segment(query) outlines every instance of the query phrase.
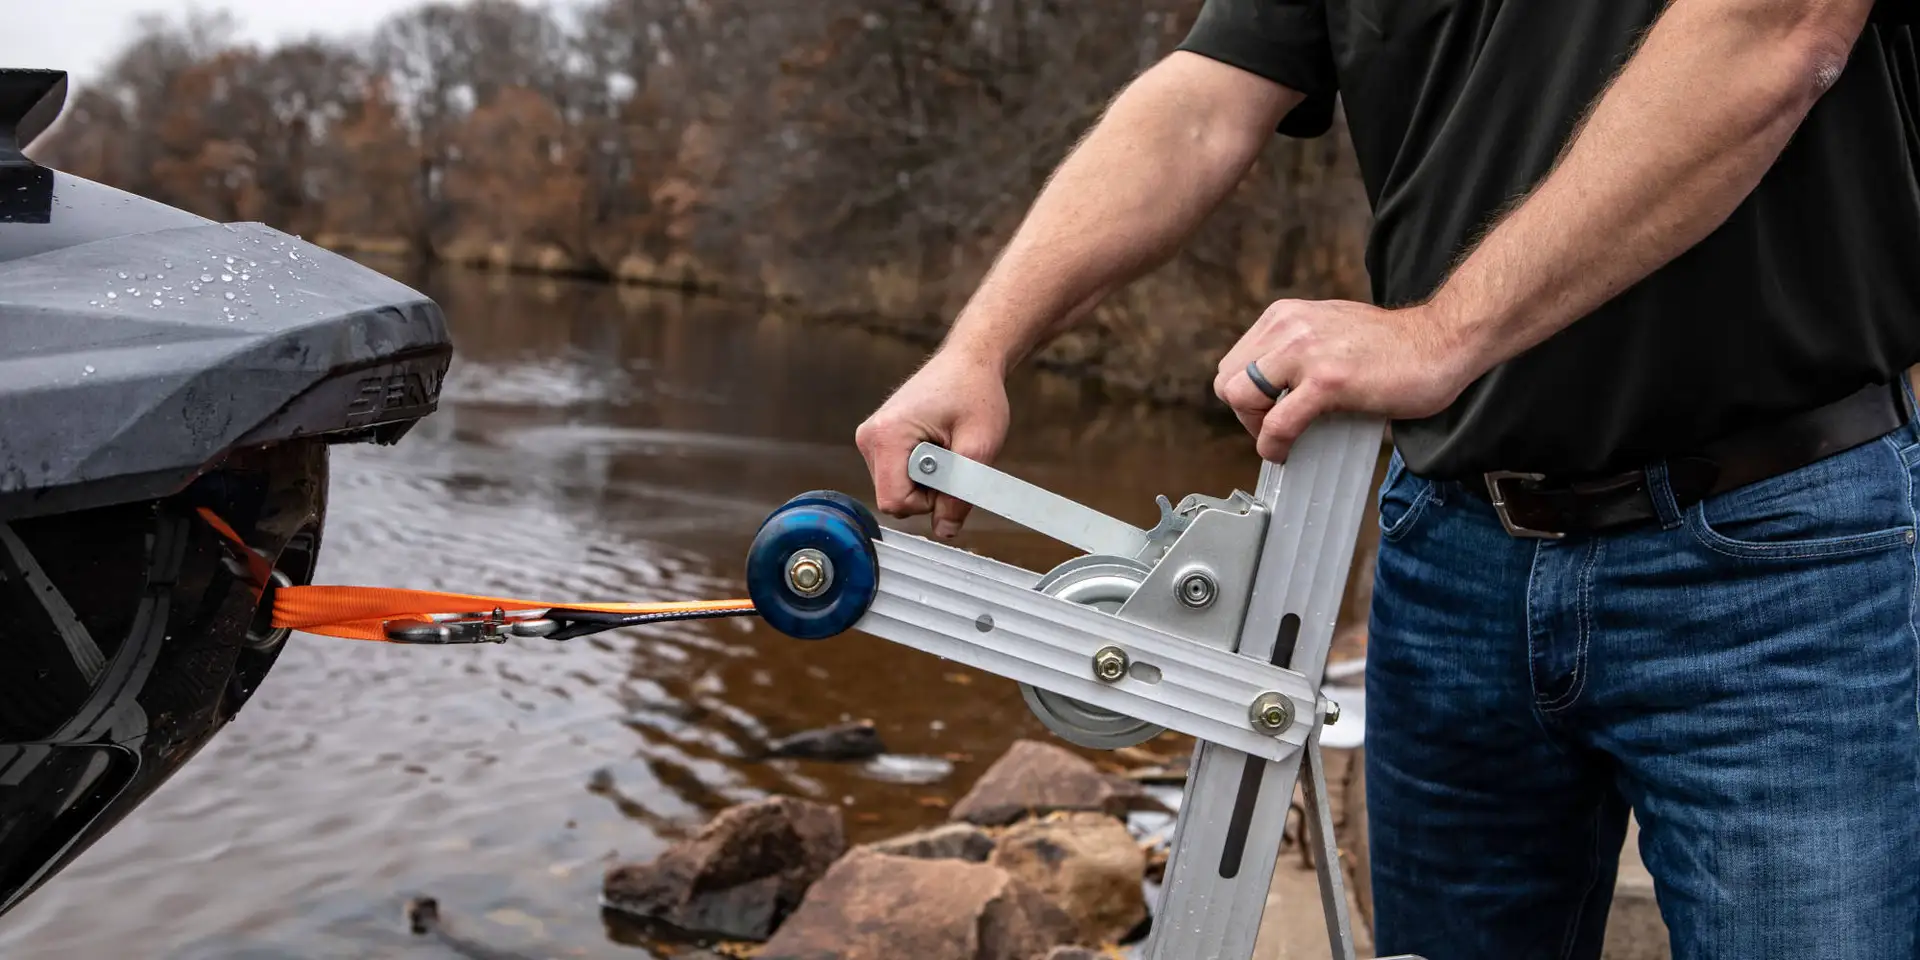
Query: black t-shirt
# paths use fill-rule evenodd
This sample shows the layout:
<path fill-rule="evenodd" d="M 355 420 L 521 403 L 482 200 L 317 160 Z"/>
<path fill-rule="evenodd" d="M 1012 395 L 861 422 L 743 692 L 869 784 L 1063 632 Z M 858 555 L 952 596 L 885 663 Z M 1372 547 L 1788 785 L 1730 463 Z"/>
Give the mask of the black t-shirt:
<path fill-rule="evenodd" d="M 1920 76 L 1906 3 L 1883 0 L 1837 83 L 1822 97 L 1758 187 L 1720 228 L 1689 251 L 1540 345 L 1487 373 L 1439 416 L 1394 424 L 1395 439 L 1413 472 L 1434 478 L 1465 478 L 1489 470 L 1535 471 L 1569 478 L 1624 470 L 1688 452 L 1725 434 L 1840 398 L 1872 382 L 1890 382 L 1920 358 Z M 1377 304 L 1392 306 L 1423 300 L 1502 207 L 1542 179 L 1573 129 L 1665 4 L 1651 0 L 1208 0 L 1182 48 L 1264 76 L 1308 97 L 1279 127 L 1280 134 L 1310 137 L 1327 132 L 1339 96 L 1375 217 L 1366 256 Z"/>

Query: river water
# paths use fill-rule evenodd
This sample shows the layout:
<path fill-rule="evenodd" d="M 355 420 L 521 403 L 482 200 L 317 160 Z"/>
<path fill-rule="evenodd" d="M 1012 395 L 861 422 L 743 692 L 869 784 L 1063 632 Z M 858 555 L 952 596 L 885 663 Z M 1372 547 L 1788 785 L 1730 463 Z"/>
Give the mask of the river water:
<path fill-rule="evenodd" d="M 602 919 L 596 896 L 608 862 L 651 857 L 725 805 L 781 792 L 842 805 L 854 843 L 932 823 L 1015 738 L 1048 738 L 1011 683 L 859 634 L 803 644 L 744 618 L 638 628 L 560 644 L 533 640 L 466 648 L 400 647 L 297 635 L 238 720 L 131 818 L 0 923 L 0 957 L 286 958 L 449 957 L 447 946 L 406 932 L 401 903 L 417 893 L 436 896 L 451 929 L 495 947 L 543 957 L 649 957 L 648 949 Z M 397 446 L 337 449 L 318 581 L 573 599 L 660 600 L 743 596 L 743 556 L 760 519 L 794 493 L 832 487 L 872 502 L 862 462 L 850 439 L 857 424 L 920 360 L 922 348 L 854 329 L 773 317 L 741 303 L 557 280 L 446 270 L 402 275 L 446 307 L 458 351 L 440 409 Z M 1184 413 L 1137 409 L 1044 374 L 1020 374 L 1012 385 L 1015 424 L 998 466 L 1142 526 L 1154 521 L 1153 496 L 1252 489 L 1258 465 L 1249 440 Z M 859 717 L 874 720 L 890 755 L 870 764 L 755 760 L 764 739 Z M 976 511 L 962 545 L 1012 563 L 1044 570 L 1073 551 Z M 894 524 L 924 534 L 923 520 Z"/>

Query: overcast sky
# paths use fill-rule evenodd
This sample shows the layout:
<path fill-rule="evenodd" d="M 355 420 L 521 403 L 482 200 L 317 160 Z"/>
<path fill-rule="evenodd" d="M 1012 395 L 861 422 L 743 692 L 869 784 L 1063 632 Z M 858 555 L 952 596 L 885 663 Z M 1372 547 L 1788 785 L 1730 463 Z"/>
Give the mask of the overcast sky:
<path fill-rule="evenodd" d="M 419 0 L 246 0 L 239 2 L 195 0 L 0 0 L 0 66 L 66 69 L 81 84 L 94 75 L 128 38 L 135 16 L 145 12 L 160 12 L 177 17 L 194 7 L 210 11 L 223 8 L 232 12 L 240 25 L 240 40 L 268 46 L 286 37 L 316 33 L 347 34 L 368 31 L 393 12 L 413 6 Z"/>

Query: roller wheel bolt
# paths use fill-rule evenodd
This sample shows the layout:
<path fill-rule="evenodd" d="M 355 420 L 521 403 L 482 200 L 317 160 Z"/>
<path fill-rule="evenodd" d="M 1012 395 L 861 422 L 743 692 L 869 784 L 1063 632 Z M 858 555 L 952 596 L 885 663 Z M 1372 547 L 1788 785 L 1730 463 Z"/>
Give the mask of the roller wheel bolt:
<path fill-rule="evenodd" d="M 1109 683 L 1116 682 L 1126 676 L 1129 665 L 1129 659 L 1123 651 L 1116 647 L 1105 647 L 1096 652 L 1093 661 L 1095 675 L 1099 680 Z"/>
<path fill-rule="evenodd" d="M 797 595 L 809 598 L 817 597 L 826 591 L 832 580 L 832 570 L 830 561 L 820 551 L 809 548 L 798 551 L 791 557 L 786 570 L 787 586 Z"/>

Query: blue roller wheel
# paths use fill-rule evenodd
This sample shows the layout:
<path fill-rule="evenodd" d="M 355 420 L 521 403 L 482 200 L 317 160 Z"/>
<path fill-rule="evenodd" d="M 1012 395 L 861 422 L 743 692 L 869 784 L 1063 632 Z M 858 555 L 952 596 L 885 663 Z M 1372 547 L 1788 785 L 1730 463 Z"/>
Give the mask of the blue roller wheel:
<path fill-rule="evenodd" d="M 814 490 L 793 497 L 763 522 L 763 527 L 787 509 L 809 504 L 823 504 L 838 507 L 854 517 L 864 535 L 870 540 L 879 540 L 882 535 L 882 529 L 876 519 L 864 504 L 852 497 L 840 492 L 831 490 Z"/>
<path fill-rule="evenodd" d="M 798 639 L 815 640 L 837 635 L 851 628 L 866 613 L 878 591 L 877 560 L 873 545 L 881 530 L 875 518 L 856 500 L 832 491 L 814 491 L 794 498 L 772 513 L 763 523 L 750 548 L 747 563 L 747 588 L 757 613 L 774 629 Z"/>

